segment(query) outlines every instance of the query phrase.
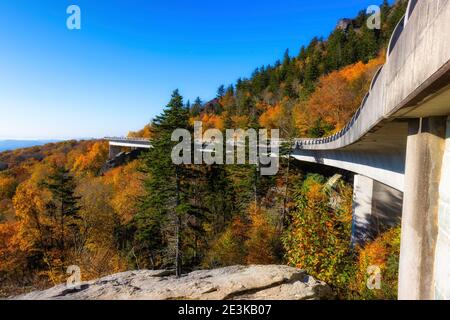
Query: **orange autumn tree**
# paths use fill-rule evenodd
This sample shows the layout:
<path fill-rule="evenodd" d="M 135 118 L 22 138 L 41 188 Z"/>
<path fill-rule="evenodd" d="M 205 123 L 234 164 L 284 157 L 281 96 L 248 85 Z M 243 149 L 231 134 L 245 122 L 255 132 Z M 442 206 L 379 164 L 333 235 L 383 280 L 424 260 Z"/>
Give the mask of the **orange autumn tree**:
<path fill-rule="evenodd" d="M 338 207 L 332 205 L 330 190 L 325 187 L 326 181 L 324 177 L 315 174 L 307 176 L 294 198 L 296 209 L 291 214 L 291 223 L 283 238 L 283 243 L 286 253 L 286 259 L 290 265 L 303 269 L 309 274 L 335 287 L 338 291 L 343 290 L 347 287 L 353 261 L 349 244 L 351 237 L 351 215 L 352 191 L 351 187 L 342 182 L 338 184 L 336 191 L 340 194 L 341 200 Z"/>
<path fill-rule="evenodd" d="M 284 98 L 282 101 L 273 105 L 269 105 L 265 108 L 262 106 L 265 104 L 259 104 L 259 108 L 264 111 L 259 118 L 259 125 L 264 128 L 269 129 L 267 130 L 275 129 L 279 130 L 280 137 L 286 140 L 291 139 L 298 136 L 298 128 L 296 128 L 295 117 L 295 107 L 294 103 L 287 98 Z"/>
<path fill-rule="evenodd" d="M 7 222 L 5 223 L 0 223 L 0 279 L 1 281 L 2 274 L 6 277 L 11 274 L 16 273 L 21 273 L 20 269 L 24 268 L 26 261 L 24 255 L 20 249 L 17 237 L 19 226 L 19 222 Z"/>
<path fill-rule="evenodd" d="M 17 183 L 13 176 L 0 175 L 0 199 L 10 199 L 14 195 Z"/>
<path fill-rule="evenodd" d="M 234 218 L 227 228 L 213 243 L 209 251 L 203 264 L 206 268 L 228 266 L 239 264 L 273 264 L 279 261 L 277 254 L 279 248 L 279 234 L 277 233 L 275 224 L 271 221 L 267 213 L 262 209 L 252 204 L 248 210 L 248 217 L 238 217 Z"/>
<path fill-rule="evenodd" d="M 104 164 L 105 164 L 108 157 L 108 144 L 104 141 L 99 141 L 101 142 L 96 142 L 91 145 L 86 153 L 81 154 L 75 161 L 74 165 L 73 170 L 78 173 L 85 173 L 91 175 L 97 175 Z"/>
<path fill-rule="evenodd" d="M 400 251 L 401 227 L 399 226 L 388 230 L 378 236 L 374 241 L 367 244 L 363 247 L 357 247 L 358 254 L 355 277 L 352 280 L 349 287 L 353 295 L 348 298 L 357 299 L 362 299 L 393 300 L 397 299 L 398 278 L 398 274 Z M 382 281 L 380 290 L 371 290 L 367 288 L 367 282 L 370 275 L 367 270 L 372 266 L 380 267 Z"/>
<path fill-rule="evenodd" d="M 203 130 L 212 129 L 224 130 L 224 123 L 223 119 L 219 116 L 214 114 L 204 114 L 201 118 L 202 123 L 203 121 Z"/>
<path fill-rule="evenodd" d="M 329 75 L 321 79 L 319 84 L 316 90 L 311 97 L 308 104 L 309 110 L 315 118 L 322 118 L 328 123 L 334 126 L 338 130 L 344 126 L 346 121 L 350 118 L 352 114 L 357 107 L 356 95 L 349 89 L 348 84 L 345 79 L 340 73 L 336 72 Z"/>
<path fill-rule="evenodd" d="M 307 103 L 303 102 L 299 102 L 294 106 L 293 111 L 294 124 L 296 129 L 297 129 L 299 136 L 304 137 L 308 135 L 313 119 L 311 112 L 308 111 L 308 107 Z"/>
<path fill-rule="evenodd" d="M 247 239 L 245 242 L 245 246 L 247 250 L 247 264 L 275 264 L 277 261 L 275 251 L 276 253 L 278 235 L 276 231 L 275 225 L 271 223 L 266 213 L 261 208 L 252 204 L 249 210 L 251 220 L 249 229 L 247 233 Z"/>
<path fill-rule="evenodd" d="M 0 173 L 0 224 L 3 219 L 11 219 L 14 215 L 14 211 L 12 207 L 12 196 L 13 198 L 18 183 L 14 177 L 15 176 L 1 175 Z"/>
<path fill-rule="evenodd" d="M 280 128 L 284 110 L 283 109 L 282 105 L 279 103 L 273 106 L 269 106 L 264 113 L 260 116 L 259 120 L 259 124 L 263 127 L 269 129 L 271 129 Z"/>
<path fill-rule="evenodd" d="M 198 116 L 192 117 L 190 117 L 189 121 L 190 125 L 194 126 L 194 122 L 198 121 L 202 122 L 203 130 L 204 131 L 210 129 L 217 129 L 222 131 L 225 129 L 224 126 L 224 120 L 222 116 L 213 114 L 205 113 L 203 114 Z"/>
<path fill-rule="evenodd" d="M 368 90 L 372 78 L 378 68 L 384 61 L 384 57 L 382 56 L 370 61 L 366 64 L 359 62 L 329 74 L 320 78 L 316 89 L 307 102 L 307 110 L 315 120 L 322 119 L 327 123 L 333 126 L 336 132 L 344 127 L 349 120 L 360 105 L 364 96 Z"/>
<path fill-rule="evenodd" d="M 152 131 L 151 124 L 148 124 L 142 129 L 138 131 L 134 132 L 135 131 L 130 131 L 127 136 L 130 138 L 146 138 L 150 139 L 152 136 Z"/>
<path fill-rule="evenodd" d="M 112 195 L 110 198 L 110 205 L 118 214 L 122 222 L 129 223 L 137 213 L 137 209 L 136 205 L 138 198 L 144 194 L 144 174 L 138 170 L 140 165 L 139 161 L 134 161 L 124 166 L 119 167 L 107 172 L 103 178 L 103 181 L 112 188 Z"/>

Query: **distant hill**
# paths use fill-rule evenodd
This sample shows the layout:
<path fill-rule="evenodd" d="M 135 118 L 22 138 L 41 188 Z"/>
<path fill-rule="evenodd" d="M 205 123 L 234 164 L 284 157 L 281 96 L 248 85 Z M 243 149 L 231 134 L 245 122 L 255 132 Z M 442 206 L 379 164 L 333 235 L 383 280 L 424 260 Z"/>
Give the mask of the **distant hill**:
<path fill-rule="evenodd" d="M 11 151 L 16 149 L 25 148 L 36 146 L 41 146 L 50 143 L 58 142 L 60 140 L 0 140 L 0 152 L 7 151 Z"/>

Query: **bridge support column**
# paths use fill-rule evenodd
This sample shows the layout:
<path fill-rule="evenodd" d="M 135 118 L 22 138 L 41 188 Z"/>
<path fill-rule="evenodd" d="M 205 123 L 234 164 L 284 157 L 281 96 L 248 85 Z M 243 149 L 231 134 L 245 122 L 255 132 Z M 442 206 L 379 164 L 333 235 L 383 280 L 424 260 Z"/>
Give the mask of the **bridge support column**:
<path fill-rule="evenodd" d="M 438 235 L 435 256 L 434 279 L 435 277 L 435 299 L 446 300 L 450 300 L 450 116 L 447 120 L 446 141 L 442 167 L 439 197 Z"/>
<path fill-rule="evenodd" d="M 368 240 L 368 234 L 367 229 L 371 222 L 373 193 L 374 181 L 370 178 L 360 175 L 354 175 L 353 207 L 352 238 L 351 240 L 352 246 L 358 245 L 362 245 Z"/>
<path fill-rule="evenodd" d="M 411 300 L 418 299 L 425 300 L 434 299 L 434 266 L 436 243 L 438 228 L 437 222 L 438 216 L 439 188 L 441 173 L 441 168 L 445 144 L 446 117 L 430 117 L 432 118 L 415 119 L 410 121 L 407 142 L 405 177 L 405 187 L 402 220 L 402 231 L 399 276 L 399 300 Z"/>
<path fill-rule="evenodd" d="M 361 175 L 354 175 L 353 209 L 352 240 L 352 246 L 358 245 L 363 247 L 366 243 L 375 239 L 381 233 L 391 228 L 399 225 L 401 221 L 403 194 L 399 191 L 372 179 Z"/>
<path fill-rule="evenodd" d="M 122 148 L 119 146 L 115 146 L 109 145 L 109 158 L 110 160 L 115 158 L 121 151 Z"/>

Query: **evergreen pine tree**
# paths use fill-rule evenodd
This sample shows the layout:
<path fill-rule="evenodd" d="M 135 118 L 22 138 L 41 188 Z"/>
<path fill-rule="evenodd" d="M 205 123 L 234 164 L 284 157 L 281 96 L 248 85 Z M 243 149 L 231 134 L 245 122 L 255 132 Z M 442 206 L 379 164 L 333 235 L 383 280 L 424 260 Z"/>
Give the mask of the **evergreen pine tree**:
<path fill-rule="evenodd" d="M 171 142 L 171 135 L 175 129 L 189 129 L 189 112 L 184 106 L 182 97 L 176 89 L 169 103 L 163 113 L 152 122 L 152 137 L 151 141 L 152 147 L 143 158 L 143 171 L 147 177 L 145 184 L 145 196 L 141 198 L 139 212 L 135 220 L 137 229 L 136 236 L 147 244 L 146 248 L 150 250 L 149 255 L 154 257 L 157 253 L 162 265 L 174 265 L 178 277 L 182 273 L 183 221 L 191 211 L 189 201 L 189 169 L 184 165 L 175 165 L 172 161 L 171 156 L 172 148 L 179 142 Z M 155 243 L 153 239 L 161 239 L 160 243 Z"/>
<path fill-rule="evenodd" d="M 64 253 L 67 248 L 76 246 L 76 238 L 79 232 L 79 226 L 78 222 L 80 218 L 78 214 L 80 208 L 78 204 L 80 197 L 75 196 L 75 182 L 69 171 L 63 167 L 57 167 L 54 173 L 48 176 L 46 180 L 42 184 L 45 188 L 49 190 L 52 197 L 49 203 L 47 204 L 48 214 L 55 223 L 54 229 L 57 235 L 56 236 L 59 249 L 62 255 L 62 261 L 64 261 Z"/>
<path fill-rule="evenodd" d="M 217 98 L 219 98 L 219 99 L 223 97 L 225 94 L 225 87 L 226 86 L 222 85 L 218 88 L 217 93 Z"/>
<path fill-rule="evenodd" d="M 200 97 L 197 97 L 195 100 L 193 105 L 192 106 L 190 111 L 193 116 L 197 116 L 201 113 L 203 104 L 202 99 L 201 101 Z"/>

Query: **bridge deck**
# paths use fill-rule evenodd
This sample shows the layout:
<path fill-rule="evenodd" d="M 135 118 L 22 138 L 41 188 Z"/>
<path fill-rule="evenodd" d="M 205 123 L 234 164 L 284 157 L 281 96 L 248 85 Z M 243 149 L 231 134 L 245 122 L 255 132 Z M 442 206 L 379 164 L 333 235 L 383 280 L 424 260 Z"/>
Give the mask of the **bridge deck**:
<path fill-rule="evenodd" d="M 141 138 L 136 138 L 114 137 L 106 137 L 105 140 L 109 141 L 110 146 L 123 147 L 138 148 L 142 148 L 149 149 L 151 146 L 150 141 L 149 139 Z"/>

